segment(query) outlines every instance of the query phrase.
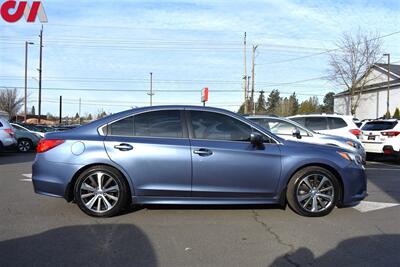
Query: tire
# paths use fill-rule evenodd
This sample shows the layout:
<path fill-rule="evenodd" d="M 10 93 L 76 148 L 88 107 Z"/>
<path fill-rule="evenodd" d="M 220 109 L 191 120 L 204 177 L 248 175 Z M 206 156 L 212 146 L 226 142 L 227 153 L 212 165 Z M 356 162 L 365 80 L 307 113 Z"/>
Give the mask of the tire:
<path fill-rule="evenodd" d="M 120 172 L 111 167 L 99 165 L 91 167 L 81 173 L 77 179 L 74 188 L 74 200 L 82 211 L 87 214 L 94 217 L 111 217 L 117 215 L 124 209 L 125 209 L 128 203 L 129 192 L 127 182 Z M 100 191 L 98 185 L 99 179 L 102 186 Z"/>
<path fill-rule="evenodd" d="M 19 139 L 17 145 L 17 150 L 20 152 L 25 153 L 29 152 L 33 148 L 33 144 L 31 140 L 27 139 Z"/>
<path fill-rule="evenodd" d="M 286 195 L 288 204 L 289 204 L 290 208 L 300 215 L 308 217 L 320 217 L 329 214 L 338 203 L 339 197 L 341 193 L 339 183 L 336 177 L 329 171 L 327 169 L 315 166 L 311 166 L 300 170 L 293 175 L 288 184 Z"/>

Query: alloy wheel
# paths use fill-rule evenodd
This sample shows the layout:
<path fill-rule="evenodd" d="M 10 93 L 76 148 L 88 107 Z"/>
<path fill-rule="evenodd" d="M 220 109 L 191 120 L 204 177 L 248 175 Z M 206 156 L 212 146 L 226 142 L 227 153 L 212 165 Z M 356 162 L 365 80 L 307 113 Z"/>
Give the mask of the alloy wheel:
<path fill-rule="evenodd" d="M 18 147 L 19 151 L 24 152 L 26 152 L 30 150 L 31 149 L 31 145 L 29 141 L 25 140 L 21 140 L 18 144 Z"/>
<path fill-rule="evenodd" d="M 335 190 L 331 179 L 326 176 L 322 174 L 312 174 L 306 176 L 299 181 L 296 192 L 297 200 L 300 206 L 305 210 L 312 213 L 317 213 L 325 210 L 331 207 L 334 201 L 335 195 Z"/>
<path fill-rule="evenodd" d="M 117 203 L 119 199 L 120 195 L 120 189 L 117 182 L 115 177 L 108 173 L 101 171 L 97 171 L 86 176 L 80 187 L 79 195 L 82 202 L 86 207 L 88 209 L 96 213 L 103 213 L 111 210 Z"/>

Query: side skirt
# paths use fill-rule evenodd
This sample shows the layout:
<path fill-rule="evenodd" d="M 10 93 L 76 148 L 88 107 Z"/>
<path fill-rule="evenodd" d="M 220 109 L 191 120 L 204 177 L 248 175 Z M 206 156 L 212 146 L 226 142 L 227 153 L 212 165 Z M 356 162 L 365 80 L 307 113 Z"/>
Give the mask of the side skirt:
<path fill-rule="evenodd" d="M 132 204 L 155 204 L 160 205 L 158 204 L 175 205 L 242 205 L 265 204 L 280 204 L 280 199 L 270 198 L 211 198 L 189 197 L 155 197 L 134 196 L 132 199 Z"/>

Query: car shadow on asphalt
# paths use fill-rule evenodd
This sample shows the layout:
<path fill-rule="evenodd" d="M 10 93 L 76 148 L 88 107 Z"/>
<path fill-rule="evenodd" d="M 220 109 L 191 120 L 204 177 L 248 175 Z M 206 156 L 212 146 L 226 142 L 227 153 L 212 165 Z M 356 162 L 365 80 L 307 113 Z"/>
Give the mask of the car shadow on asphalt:
<path fill-rule="evenodd" d="M 7 151 L 5 152 L 0 152 L 0 165 L 14 164 L 18 163 L 33 162 L 34 159 L 36 154 L 35 152 L 21 153 L 11 151 Z"/>
<path fill-rule="evenodd" d="M 126 224 L 96 224 L 94 225 L 82 225 L 63 227 L 47 231 L 39 234 L 3 241 L 0 242 L 0 266 L 158 266 L 154 250 L 150 241 L 144 232 L 134 225 Z"/>
<path fill-rule="evenodd" d="M 309 248 L 303 247 L 285 254 L 277 258 L 270 266 L 399 266 L 400 260 L 400 235 L 396 234 L 389 235 L 387 234 L 382 235 L 376 235 L 366 236 L 348 239 L 341 242 L 333 249 L 318 257 L 315 257 L 314 253 Z"/>

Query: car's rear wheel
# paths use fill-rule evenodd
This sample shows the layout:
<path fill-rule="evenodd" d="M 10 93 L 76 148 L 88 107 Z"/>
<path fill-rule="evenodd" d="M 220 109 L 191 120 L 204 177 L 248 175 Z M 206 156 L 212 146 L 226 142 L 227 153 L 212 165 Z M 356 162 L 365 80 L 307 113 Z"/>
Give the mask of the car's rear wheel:
<path fill-rule="evenodd" d="M 32 148 L 33 146 L 31 141 L 27 139 L 19 139 L 18 141 L 17 148 L 19 152 L 23 152 L 24 153 L 29 152 Z"/>
<path fill-rule="evenodd" d="M 96 217 L 109 217 L 114 216 L 121 212 L 126 207 L 128 198 L 128 186 L 123 176 L 116 170 L 107 166 L 94 166 L 82 172 L 76 181 L 74 188 L 74 198 L 80 209 L 88 215 Z"/>
<path fill-rule="evenodd" d="M 287 193 L 287 200 L 290 207 L 297 213 L 304 216 L 315 217 L 323 216 L 329 214 L 336 205 L 337 205 L 340 193 L 340 187 L 337 178 L 329 171 L 327 169 L 315 166 L 309 166 L 295 173 L 288 183 Z"/>

